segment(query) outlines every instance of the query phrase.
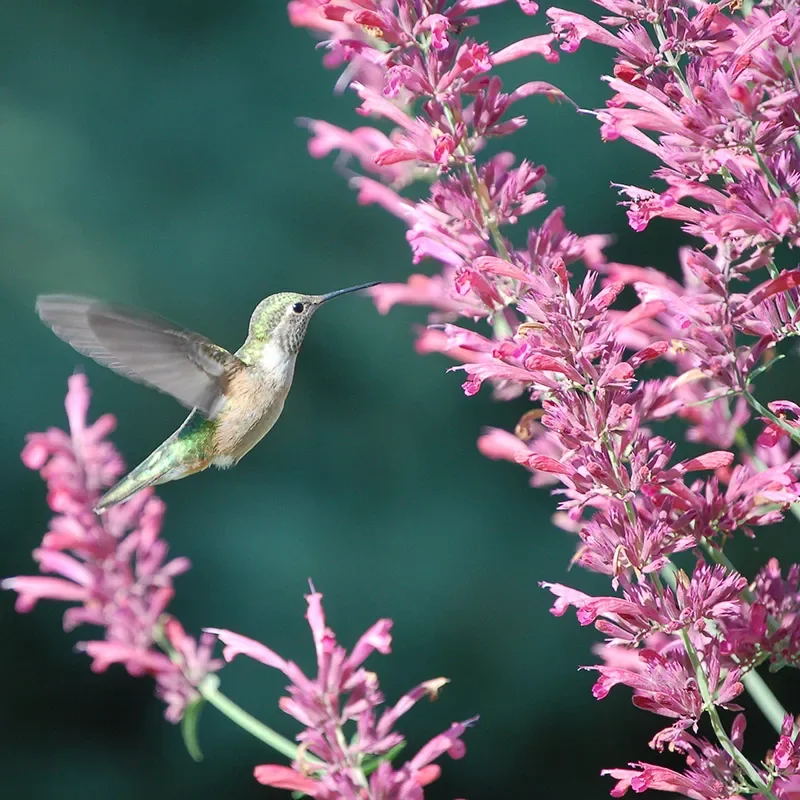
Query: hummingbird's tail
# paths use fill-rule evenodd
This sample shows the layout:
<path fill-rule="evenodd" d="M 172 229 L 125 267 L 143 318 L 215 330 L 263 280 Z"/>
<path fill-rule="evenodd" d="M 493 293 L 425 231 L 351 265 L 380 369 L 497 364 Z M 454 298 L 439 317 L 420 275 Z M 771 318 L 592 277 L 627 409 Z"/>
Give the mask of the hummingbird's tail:
<path fill-rule="evenodd" d="M 132 470 L 102 496 L 94 508 L 94 513 L 101 514 L 109 507 L 124 501 L 137 492 L 147 487 L 174 480 L 188 473 L 175 455 L 166 448 L 162 446 L 149 455 L 146 459 Z"/>

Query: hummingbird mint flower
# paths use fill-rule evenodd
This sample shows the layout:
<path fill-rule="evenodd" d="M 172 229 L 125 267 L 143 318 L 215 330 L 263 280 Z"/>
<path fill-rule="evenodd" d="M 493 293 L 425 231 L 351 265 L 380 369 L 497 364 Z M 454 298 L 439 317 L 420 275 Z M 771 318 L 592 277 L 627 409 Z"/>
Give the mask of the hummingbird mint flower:
<path fill-rule="evenodd" d="M 419 353 L 441 353 L 454 360 L 468 397 L 488 383 L 499 400 L 524 396 L 533 404 L 512 432 L 490 428 L 477 442 L 485 456 L 517 462 L 531 473 L 533 486 L 549 486 L 559 502 L 553 522 L 579 539 L 573 562 L 609 577 L 609 596 L 593 597 L 561 584 L 543 584 L 555 594 L 554 614 L 574 605 L 580 625 L 593 624 L 606 637 L 593 694 L 602 699 L 615 684 L 629 686 L 635 705 L 672 721 L 650 741 L 656 751 L 667 745 L 687 757 L 684 773 L 645 763 L 605 773 L 618 780 L 612 795 L 655 789 L 715 800 L 752 793 L 771 800 L 788 798 L 800 783 L 793 724 L 755 672 L 758 665 L 798 666 L 800 646 L 795 624 L 796 564 L 784 580 L 775 562 L 751 583 L 730 564 L 724 548 L 734 535 L 750 536 L 796 511 L 800 493 L 798 406 L 785 398 L 763 405 L 756 397 L 756 378 L 781 362 L 777 346 L 800 332 L 800 269 L 780 269 L 775 253 L 800 246 L 800 5 L 793 0 L 759 3 L 637 0 L 594 0 L 607 14 L 596 21 L 567 9 L 547 9 L 552 32 L 496 45 L 480 39 L 478 14 L 503 0 L 312 0 L 290 3 L 290 20 L 322 35 L 326 66 L 342 70 L 337 89 L 351 88 L 362 102 L 356 112 L 374 125 L 349 132 L 310 122 L 312 157 L 336 151 L 361 204 L 375 203 L 405 222 L 415 273 L 405 284 L 384 284 L 371 291 L 381 313 L 398 303 L 428 306 L 430 326 L 416 334 Z M 567 99 L 553 84 L 535 81 L 506 89 L 497 70 L 507 61 L 533 54 L 555 63 L 560 51 L 573 54 L 585 39 L 614 49 L 615 61 L 607 107 L 594 111 L 604 140 L 623 139 L 659 160 L 654 187 L 618 185 L 632 228 L 642 231 L 654 217 L 676 220 L 694 241 L 676 254 L 680 281 L 651 268 L 609 261 L 604 253 L 612 239 L 603 235 L 577 236 L 565 227 L 563 209 L 554 209 L 523 235 L 510 236 L 510 228 L 546 206 L 545 167 L 506 151 L 483 156 L 488 139 L 504 139 L 526 124 L 532 96 Z M 751 761 L 741 751 L 745 717 L 739 715 L 727 729 L 722 717 L 746 689 L 782 737 L 774 754 Z M 685 422 L 685 439 L 700 447 L 693 458 L 680 457 L 660 426 L 669 419 Z M 718 744 L 697 738 L 695 728 L 708 715 Z M 761 435 L 751 446 L 744 427 L 755 418 L 763 422 Z M 690 550 L 695 567 L 683 573 L 672 560 Z M 403 192 L 416 179 L 429 184 L 414 200 Z M 525 15 L 538 11 L 535 3 L 518 3 Z M 647 372 L 654 361 L 661 362 L 660 378 Z"/>
<path fill-rule="evenodd" d="M 91 424 L 87 422 L 91 393 L 83 373 L 71 376 L 65 403 L 70 432 L 55 428 L 29 435 L 21 459 L 28 468 L 38 470 L 47 485 L 49 506 L 55 514 L 39 548 L 33 554 L 42 575 L 13 577 L 2 580 L 2 588 L 17 592 L 16 611 L 30 612 L 40 599 L 53 599 L 74 603 L 64 614 L 64 629 L 69 630 L 86 623 L 103 629 L 103 638 L 79 643 L 77 647 L 91 657 L 94 672 L 104 672 L 111 664 L 120 663 L 134 676 L 150 675 L 155 679 L 157 696 L 166 703 L 165 717 L 171 722 L 179 722 L 187 705 L 200 698 L 196 687 L 223 664 L 212 656 L 214 638 L 208 633 L 195 640 L 184 632 L 178 620 L 164 615 L 174 592 L 172 579 L 190 568 L 188 558 L 168 559 L 167 543 L 159 537 L 165 506 L 148 488 L 99 517 L 92 510 L 101 494 L 124 473 L 124 463 L 107 437 L 116 425 L 113 415 L 105 414 Z M 156 643 L 162 637 L 180 661 L 170 658 Z"/>
<path fill-rule="evenodd" d="M 374 651 L 387 655 L 391 650 L 391 620 L 381 619 L 362 635 L 350 653 L 338 644 L 334 633 L 326 624 L 321 595 L 312 588 L 306 616 L 313 636 L 317 662 L 317 676 L 310 678 L 293 662 L 285 660 L 263 644 L 227 630 L 209 629 L 224 644 L 223 657 L 229 662 L 238 655 L 245 655 L 284 673 L 289 680 L 288 695 L 280 700 L 280 708 L 301 723 L 305 729 L 296 737 L 301 744 L 292 767 L 270 764 L 257 766 L 253 773 L 261 784 L 300 791 L 319 800 L 355 800 L 387 798 L 393 800 L 422 800 L 424 787 L 437 779 L 441 768 L 433 762 L 445 753 L 460 759 L 466 751 L 461 738 L 466 730 L 477 718 L 453 724 L 447 731 L 433 738 L 400 767 L 395 768 L 386 757 L 404 743 L 403 737 L 393 729 L 398 719 L 424 697 L 436 698 L 439 691 L 448 681 L 443 678 L 426 681 L 410 690 L 394 706 L 378 711 L 384 700 L 375 673 L 365 670 L 362 664 Z"/>
<path fill-rule="evenodd" d="M 192 757 L 201 758 L 196 738 L 197 712 L 203 700 L 210 703 L 269 746 L 294 758 L 292 767 L 268 763 L 255 768 L 254 777 L 262 784 L 299 791 L 321 800 L 422 800 L 424 787 L 437 779 L 441 768 L 433 762 L 447 752 L 453 759 L 464 756 L 463 733 L 478 717 L 450 726 L 397 769 L 390 763 L 405 741 L 394 729 L 397 720 L 425 696 L 435 698 L 448 679 L 428 680 L 408 691 L 394 706 L 379 711 L 384 701 L 376 676 L 361 665 L 376 650 L 384 655 L 391 651 L 391 619 L 381 619 L 365 632 L 348 655 L 325 624 L 321 594 L 311 589 L 307 614 L 317 653 L 318 676 L 309 679 L 293 662 L 285 660 L 260 643 L 226 630 L 208 629 L 196 640 L 166 610 L 173 595 L 172 578 L 190 568 L 188 558 L 167 559 L 167 544 L 159 537 L 165 506 L 147 487 L 99 515 L 93 511 L 99 496 L 125 472 L 121 457 L 107 438 L 116 424 L 111 414 L 88 423 L 90 392 L 84 374 L 70 377 L 66 403 L 69 433 L 55 428 L 29 435 L 21 458 L 27 467 L 38 470 L 47 483 L 49 504 L 55 514 L 40 546 L 33 553 L 43 575 L 7 578 L 0 585 L 17 593 L 16 610 L 30 612 L 40 599 L 56 599 L 74 604 L 63 614 L 66 631 L 85 623 L 104 629 L 103 636 L 76 645 L 92 659 L 92 670 L 100 673 L 115 663 L 123 664 L 131 676 L 152 676 L 169 722 L 183 722 L 184 739 Z M 217 639 L 223 643 L 225 661 L 243 653 L 285 673 L 290 680 L 289 694 L 279 706 L 305 726 L 298 747 L 266 727 L 219 693 L 216 673 L 225 662 L 212 656 Z"/>

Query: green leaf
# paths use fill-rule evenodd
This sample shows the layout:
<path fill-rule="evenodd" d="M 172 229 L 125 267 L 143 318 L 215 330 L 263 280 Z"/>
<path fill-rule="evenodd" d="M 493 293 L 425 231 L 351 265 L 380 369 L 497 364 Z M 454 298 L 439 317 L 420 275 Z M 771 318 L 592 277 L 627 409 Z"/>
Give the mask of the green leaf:
<path fill-rule="evenodd" d="M 200 748 L 197 734 L 199 721 L 202 709 L 206 702 L 203 697 L 199 697 L 186 706 L 181 723 L 181 730 L 184 743 L 190 756 L 195 762 L 199 762 L 203 760 L 203 755 Z"/>

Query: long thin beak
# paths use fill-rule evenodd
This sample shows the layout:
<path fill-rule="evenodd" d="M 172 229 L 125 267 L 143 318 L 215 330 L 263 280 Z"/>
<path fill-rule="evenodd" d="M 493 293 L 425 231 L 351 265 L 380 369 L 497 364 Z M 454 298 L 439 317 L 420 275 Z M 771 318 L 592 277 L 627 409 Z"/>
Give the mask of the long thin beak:
<path fill-rule="evenodd" d="M 320 303 L 323 303 L 338 296 L 372 287 L 377 285 L 382 282 L 371 282 L 359 285 L 334 291 L 321 296 Z"/>

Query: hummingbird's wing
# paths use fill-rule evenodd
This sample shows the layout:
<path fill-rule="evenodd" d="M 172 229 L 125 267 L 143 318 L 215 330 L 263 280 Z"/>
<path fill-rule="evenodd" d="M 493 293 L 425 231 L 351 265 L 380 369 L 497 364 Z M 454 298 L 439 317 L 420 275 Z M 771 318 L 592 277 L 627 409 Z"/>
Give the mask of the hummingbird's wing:
<path fill-rule="evenodd" d="M 211 419 L 219 409 L 231 374 L 244 366 L 237 357 L 204 337 L 157 315 L 133 308 L 73 295 L 42 295 L 37 298 L 36 309 L 41 319 L 58 336 L 79 352 L 120 374 L 169 394 L 189 408 L 196 408 Z"/>

